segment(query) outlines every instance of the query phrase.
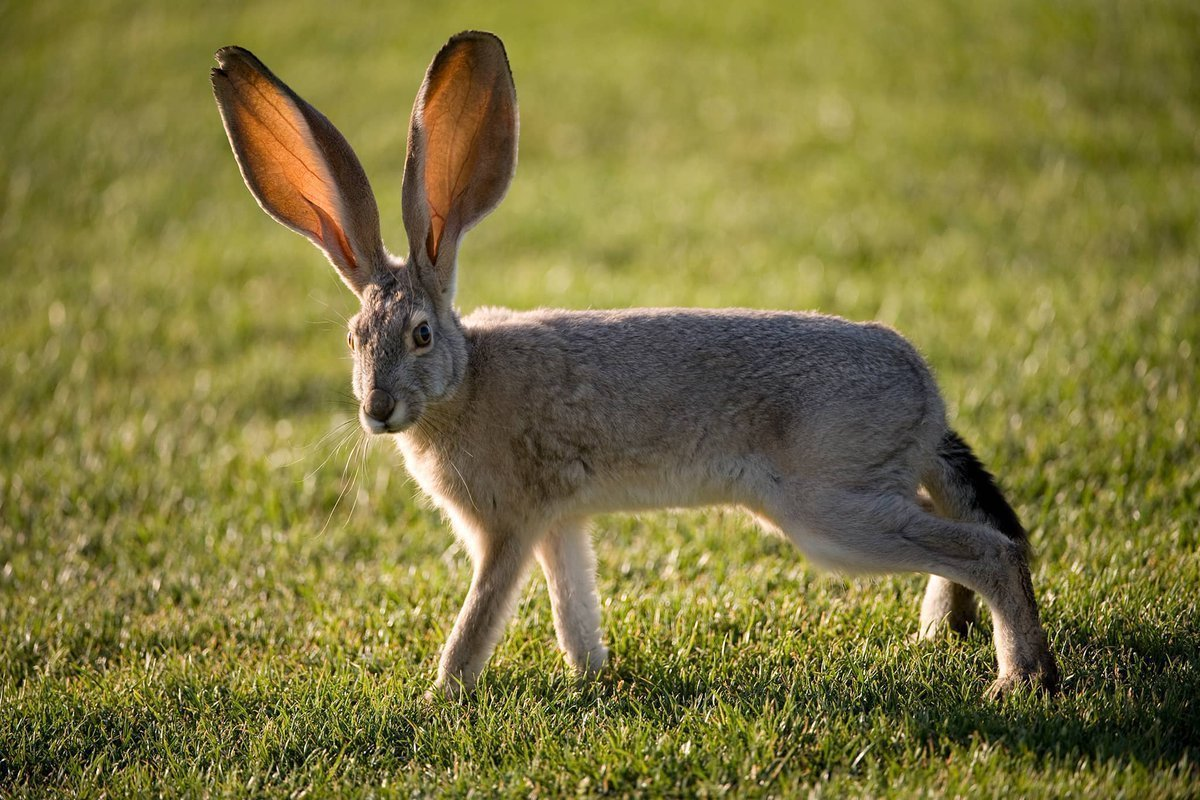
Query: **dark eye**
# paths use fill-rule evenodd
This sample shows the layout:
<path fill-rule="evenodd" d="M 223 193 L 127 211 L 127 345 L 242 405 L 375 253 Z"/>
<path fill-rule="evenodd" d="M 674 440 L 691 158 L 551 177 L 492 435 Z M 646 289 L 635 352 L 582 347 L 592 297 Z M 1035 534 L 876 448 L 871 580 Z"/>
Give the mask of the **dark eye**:
<path fill-rule="evenodd" d="M 355 341 L 354 336 L 352 332 L 347 332 L 347 345 L 352 351 L 355 350 Z"/>
<path fill-rule="evenodd" d="M 430 326 L 425 321 L 413 328 L 412 338 L 415 346 L 419 348 L 427 347 L 432 342 L 432 332 Z"/>

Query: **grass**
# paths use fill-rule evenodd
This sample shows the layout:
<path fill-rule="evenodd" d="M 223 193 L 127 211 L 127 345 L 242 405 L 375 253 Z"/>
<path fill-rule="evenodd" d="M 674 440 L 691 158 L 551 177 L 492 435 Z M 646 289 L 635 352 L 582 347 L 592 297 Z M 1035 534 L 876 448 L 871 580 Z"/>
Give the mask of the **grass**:
<path fill-rule="evenodd" d="M 1200 389 L 1200 14 L 1191 2 L 728 4 L 597 5 L 395 4 L 138 4 L 109 0 L 81 5 L 13 3 L 0 6 L 0 530 L 0 795 L 563 795 L 1190 796 L 1200 787 Z M 543 582 L 535 575 L 474 701 L 460 704 L 421 702 L 468 579 L 469 563 L 384 446 L 356 458 L 336 426 L 353 418 L 341 321 L 355 303 L 314 249 L 262 216 L 240 183 L 205 76 L 218 45 L 249 46 L 346 132 L 373 178 L 391 248 L 403 250 L 399 200 L 406 115 L 425 64 L 448 34 L 469 26 L 497 30 L 508 44 L 522 103 L 522 160 L 508 200 L 469 240 L 462 255 L 461 306 L 742 305 L 809 309 L 887 321 L 909 335 L 937 369 L 957 426 L 998 473 L 1033 534 L 1036 588 L 1065 679 L 1060 698 L 983 702 L 995 658 L 986 635 L 930 647 L 912 643 L 921 577 L 841 578 L 813 572 L 799 554 L 728 510 L 600 518 L 595 531 L 612 667 L 596 685 L 577 687 L 555 650 Z"/>

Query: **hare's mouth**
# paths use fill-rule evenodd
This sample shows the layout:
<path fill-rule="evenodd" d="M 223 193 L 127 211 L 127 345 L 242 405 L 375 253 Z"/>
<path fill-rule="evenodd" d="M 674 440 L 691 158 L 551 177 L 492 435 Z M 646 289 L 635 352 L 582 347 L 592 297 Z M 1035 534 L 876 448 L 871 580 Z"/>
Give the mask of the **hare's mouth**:
<path fill-rule="evenodd" d="M 366 432 L 375 435 L 381 435 L 398 433 L 410 427 L 416 418 L 409 405 L 401 401 L 396 403 L 386 419 L 380 419 L 370 414 L 366 408 L 360 406 L 359 415 L 359 420 L 362 427 Z"/>

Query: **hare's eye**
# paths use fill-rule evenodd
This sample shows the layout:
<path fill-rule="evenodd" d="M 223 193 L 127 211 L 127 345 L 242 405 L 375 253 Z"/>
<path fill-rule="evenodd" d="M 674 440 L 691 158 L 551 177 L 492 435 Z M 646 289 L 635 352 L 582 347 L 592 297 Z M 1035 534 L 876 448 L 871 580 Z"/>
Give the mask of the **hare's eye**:
<path fill-rule="evenodd" d="M 354 336 L 352 332 L 347 332 L 347 344 L 350 350 L 355 350 L 355 343 Z"/>
<path fill-rule="evenodd" d="M 412 337 L 415 346 L 421 348 L 426 347 L 432 342 L 432 332 L 430 327 L 427 322 L 422 322 L 413 329 Z"/>

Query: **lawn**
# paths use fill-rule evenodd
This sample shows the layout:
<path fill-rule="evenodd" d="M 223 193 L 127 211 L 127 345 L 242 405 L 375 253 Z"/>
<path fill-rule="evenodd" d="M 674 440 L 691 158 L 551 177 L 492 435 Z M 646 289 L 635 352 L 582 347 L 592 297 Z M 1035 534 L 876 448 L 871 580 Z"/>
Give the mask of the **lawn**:
<path fill-rule="evenodd" d="M 496 4 L 140 3 L 0 4 L 0 795 L 496 796 L 625 795 L 864 796 L 1195 796 L 1200 785 L 1200 10 L 1193 1 L 771 4 Z M 602 517 L 594 526 L 611 668 L 594 685 L 578 686 L 556 650 L 543 578 L 531 575 L 515 618 L 471 701 L 425 703 L 438 655 L 470 578 L 469 560 L 408 478 L 395 449 L 357 434 L 343 321 L 357 306 L 318 251 L 262 215 L 240 181 L 210 93 L 211 52 L 235 42 L 251 49 L 346 133 L 372 178 L 390 248 L 405 251 L 399 203 L 407 116 L 425 64 L 450 33 L 472 27 L 494 30 L 506 40 L 521 103 L 521 158 L 512 192 L 461 251 L 460 307 L 710 305 L 810 309 L 893 324 L 923 351 L 939 375 L 956 426 L 996 473 L 1032 533 L 1035 587 L 1064 678 L 1060 696 L 984 701 L 995 658 L 987 632 L 934 645 L 914 642 L 922 576 L 852 577 L 824 574 L 733 509 Z"/>

